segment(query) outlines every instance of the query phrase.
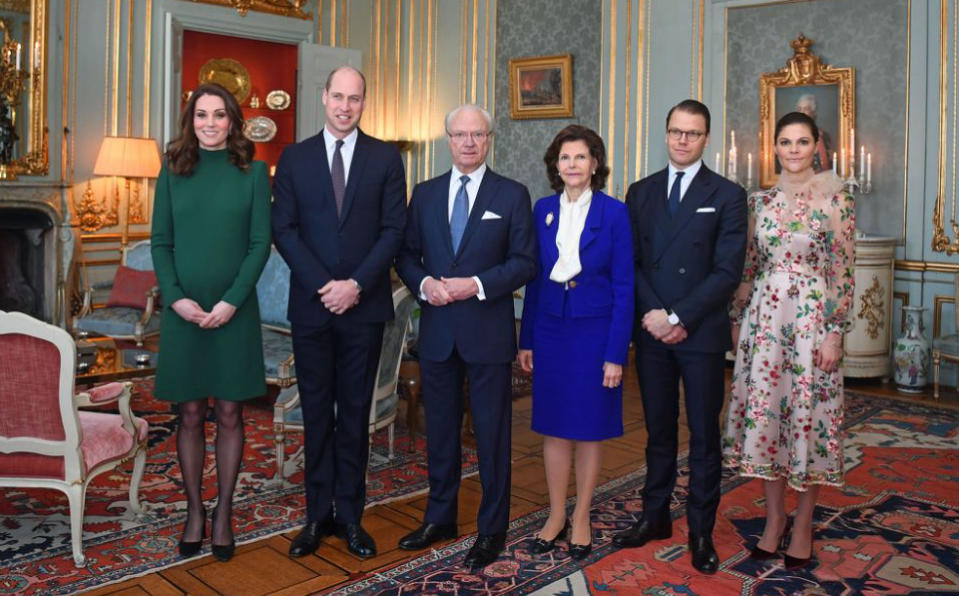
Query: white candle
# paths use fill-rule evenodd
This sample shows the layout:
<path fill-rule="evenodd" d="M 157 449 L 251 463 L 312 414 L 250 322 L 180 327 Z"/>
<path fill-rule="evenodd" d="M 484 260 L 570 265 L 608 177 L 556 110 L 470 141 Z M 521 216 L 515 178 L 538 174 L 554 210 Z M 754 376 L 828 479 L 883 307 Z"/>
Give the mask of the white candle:
<path fill-rule="evenodd" d="M 871 172 L 872 168 L 871 161 L 871 153 L 868 153 L 866 159 L 867 166 L 866 169 L 866 185 L 871 184 Z"/>
<path fill-rule="evenodd" d="M 715 165 L 717 173 L 721 174 L 722 176 L 723 170 L 721 158 L 721 154 L 720 152 L 716 152 L 715 159 Z"/>
<path fill-rule="evenodd" d="M 855 129 L 851 127 L 850 132 L 850 145 L 849 143 L 850 151 L 850 160 L 853 160 L 855 155 Z"/>
<path fill-rule="evenodd" d="M 752 174 L 753 162 L 752 153 L 748 151 L 747 156 L 747 181 L 750 182 L 752 181 Z"/>
<path fill-rule="evenodd" d="M 840 172 L 840 177 L 845 177 L 847 169 L 846 155 L 846 151 L 844 147 L 840 150 L 840 161 L 841 165 Z"/>
<path fill-rule="evenodd" d="M 838 165 L 837 159 L 838 157 L 837 153 L 834 151 L 832 158 L 832 169 L 834 173 L 837 173 Z"/>
<path fill-rule="evenodd" d="M 859 177 L 864 179 L 865 175 L 866 164 L 865 161 L 865 150 L 864 145 L 860 145 L 860 166 Z"/>
<path fill-rule="evenodd" d="M 16 57 L 15 62 L 16 70 L 20 70 L 21 66 L 21 45 L 18 41 L 16 44 Z"/>

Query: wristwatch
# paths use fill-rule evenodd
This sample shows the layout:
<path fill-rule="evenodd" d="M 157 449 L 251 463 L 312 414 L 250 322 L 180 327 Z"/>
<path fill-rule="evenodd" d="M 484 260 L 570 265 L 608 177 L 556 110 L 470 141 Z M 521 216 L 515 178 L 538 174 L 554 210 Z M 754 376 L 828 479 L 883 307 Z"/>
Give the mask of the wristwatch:
<path fill-rule="evenodd" d="M 669 324 L 674 326 L 681 324 L 680 320 L 677 314 L 671 310 L 669 310 L 667 320 Z"/>
<path fill-rule="evenodd" d="M 351 278 L 349 281 L 351 281 L 355 287 L 357 291 L 362 292 L 362 288 L 360 285 L 356 280 Z"/>

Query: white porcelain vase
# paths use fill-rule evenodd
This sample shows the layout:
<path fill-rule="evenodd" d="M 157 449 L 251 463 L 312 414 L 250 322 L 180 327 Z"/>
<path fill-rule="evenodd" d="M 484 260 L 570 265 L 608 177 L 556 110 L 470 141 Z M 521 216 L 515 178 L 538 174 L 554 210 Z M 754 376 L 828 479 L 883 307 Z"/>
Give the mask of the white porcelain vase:
<path fill-rule="evenodd" d="M 899 391 L 910 393 L 920 393 L 927 384 L 927 373 L 930 361 L 930 349 L 929 340 L 923 335 L 924 327 L 922 320 L 922 314 L 927 308 L 914 306 L 904 306 L 902 316 L 905 329 L 903 335 L 896 340 L 893 351 L 894 367 L 894 380 Z"/>

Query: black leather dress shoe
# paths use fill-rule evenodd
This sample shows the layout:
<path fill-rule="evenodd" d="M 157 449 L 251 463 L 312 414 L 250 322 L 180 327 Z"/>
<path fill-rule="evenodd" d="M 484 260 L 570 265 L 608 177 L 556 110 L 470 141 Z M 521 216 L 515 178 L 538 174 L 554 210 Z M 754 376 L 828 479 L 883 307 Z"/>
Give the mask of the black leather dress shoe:
<path fill-rule="evenodd" d="M 695 536 L 691 535 L 689 543 L 693 566 L 700 572 L 708 574 L 714 574 L 718 570 L 719 562 L 718 557 L 710 536 Z"/>
<path fill-rule="evenodd" d="M 537 536 L 529 547 L 529 552 L 532 554 L 543 554 L 551 551 L 555 546 L 555 541 L 565 539 L 570 529 L 569 519 L 568 518 L 559 533 L 550 540 L 547 540 Z"/>
<path fill-rule="evenodd" d="M 290 546 L 289 557 L 301 557 L 311 554 L 316 551 L 322 538 L 333 534 L 334 526 L 332 516 L 324 520 L 308 522 L 293 540 Z"/>
<path fill-rule="evenodd" d="M 356 556 L 362 558 L 370 558 L 376 556 L 377 552 L 375 543 L 371 535 L 365 531 L 359 523 L 354 523 L 350 524 L 336 524 L 336 536 L 346 541 L 349 551 Z"/>
<path fill-rule="evenodd" d="M 456 524 L 436 524 L 425 522 L 419 528 L 401 538 L 398 544 L 399 548 L 405 550 L 420 550 L 425 548 L 436 542 L 443 540 L 456 538 L 458 533 Z"/>
<path fill-rule="evenodd" d="M 612 540 L 615 545 L 621 547 L 640 547 L 652 540 L 660 540 L 670 538 L 672 534 L 671 521 L 667 521 L 662 523 L 654 523 L 649 520 L 642 518 L 631 527 L 613 536 Z"/>
<path fill-rule="evenodd" d="M 496 533 L 498 534 L 479 535 L 467 554 L 464 560 L 464 565 L 473 570 L 485 567 L 496 560 L 504 548 L 506 535 L 505 533 Z"/>

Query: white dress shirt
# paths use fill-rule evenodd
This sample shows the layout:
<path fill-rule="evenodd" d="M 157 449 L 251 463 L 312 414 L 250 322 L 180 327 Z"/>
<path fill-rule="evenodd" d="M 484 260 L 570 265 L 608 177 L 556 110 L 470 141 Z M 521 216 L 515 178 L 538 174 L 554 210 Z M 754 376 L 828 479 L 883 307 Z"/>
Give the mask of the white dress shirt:
<path fill-rule="evenodd" d="M 344 167 L 344 183 L 348 182 L 352 158 L 355 148 L 358 136 L 358 131 L 355 127 L 352 132 L 342 139 L 344 143 L 340 150 Z M 324 125 L 324 139 L 328 164 L 332 172 L 333 157 L 336 150 L 336 142 L 338 139 Z"/>
<path fill-rule="evenodd" d="M 558 251 L 558 259 L 551 271 L 550 280 L 560 283 L 567 282 L 581 272 L 582 268 L 579 256 L 579 248 L 581 235 L 584 228 L 591 201 L 592 191 L 588 188 L 580 196 L 577 201 L 571 203 L 564 189 L 559 201 L 559 217 L 557 226 L 556 244 Z"/>
<path fill-rule="evenodd" d="M 467 217 L 471 213 L 483 178 L 487 169 L 488 168 L 484 162 L 481 166 L 468 175 L 469 179 L 466 185 L 466 191 L 468 199 L 468 208 Z M 451 171 L 448 199 L 448 220 L 451 219 L 456 196 L 462 184 L 461 178 L 464 174 L 457 169 L 454 164 Z M 471 276 L 478 288 L 477 299 L 482 301 L 486 299 L 483 285 L 478 276 Z M 419 290 L 419 298 L 422 300 L 428 300 L 423 290 L 425 282 L 429 279 L 435 279 L 430 276 L 426 276 L 421 282 Z"/>
<path fill-rule="evenodd" d="M 668 197 L 675 179 L 675 176 L 678 171 L 683 171 L 684 175 L 681 180 L 680 193 L 680 202 L 681 202 L 693 179 L 694 179 L 702 165 L 702 159 L 700 159 L 683 170 L 678 170 L 670 161 L 668 165 L 668 182 L 666 190 L 666 199 L 668 202 Z"/>

